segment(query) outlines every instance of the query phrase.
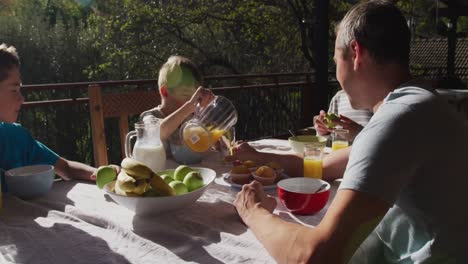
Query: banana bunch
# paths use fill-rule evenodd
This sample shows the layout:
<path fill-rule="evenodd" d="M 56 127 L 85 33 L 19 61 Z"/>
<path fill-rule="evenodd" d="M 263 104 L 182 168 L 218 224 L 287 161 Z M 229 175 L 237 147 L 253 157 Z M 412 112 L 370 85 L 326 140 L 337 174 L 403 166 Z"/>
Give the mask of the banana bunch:
<path fill-rule="evenodd" d="M 124 158 L 121 163 L 121 169 L 114 184 L 113 190 L 116 194 L 128 196 L 170 196 L 175 195 L 174 190 L 158 175 L 145 165 L 131 158 Z"/>

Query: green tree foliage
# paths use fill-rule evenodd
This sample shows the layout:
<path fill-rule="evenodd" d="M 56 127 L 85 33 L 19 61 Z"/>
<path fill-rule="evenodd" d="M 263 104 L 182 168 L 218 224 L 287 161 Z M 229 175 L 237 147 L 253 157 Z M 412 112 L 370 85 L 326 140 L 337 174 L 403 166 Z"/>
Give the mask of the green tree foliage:
<path fill-rule="evenodd" d="M 268 4 L 263 1 L 245 1 L 241 0 L 225 1 L 210 0 L 200 1 L 175 0 L 171 1 L 125 1 L 114 0 L 102 2 L 99 8 L 104 11 L 94 13 L 89 20 L 89 25 L 102 37 L 96 40 L 94 45 L 101 51 L 103 63 L 89 70 L 90 76 L 101 78 L 147 78 L 156 76 L 158 68 L 170 55 L 177 54 L 190 57 L 200 65 L 205 74 L 233 74 L 255 72 L 287 72 L 307 69 L 300 47 L 301 42 L 297 27 L 284 5 Z"/>

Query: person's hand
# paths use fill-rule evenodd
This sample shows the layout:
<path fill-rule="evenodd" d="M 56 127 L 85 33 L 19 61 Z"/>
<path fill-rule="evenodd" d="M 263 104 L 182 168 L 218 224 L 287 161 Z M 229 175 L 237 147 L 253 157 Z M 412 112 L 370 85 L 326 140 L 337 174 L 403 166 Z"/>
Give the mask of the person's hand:
<path fill-rule="evenodd" d="M 197 103 L 200 103 L 200 106 L 203 107 L 207 106 L 212 101 L 213 101 L 215 97 L 211 90 L 204 88 L 200 86 L 194 93 L 189 101 L 191 105 L 196 106 Z"/>
<path fill-rule="evenodd" d="M 321 110 L 319 115 L 314 117 L 314 127 L 318 135 L 325 135 L 330 134 L 330 133 L 332 130 L 328 128 L 327 127 L 324 120 L 326 113 L 325 111 Z"/>
<path fill-rule="evenodd" d="M 265 194 L 262 184 L 254 180 L 251 184 L 244 184 L 241 191 L 237 195 L 235 200 L 233 204 L 242 220 L 246 223 L 248 222 L 248 218 L 255 209 L 262 208 L 266 209 L 268 212 L 272 213 L 275 208 L 277 204 L 276 199 L 272 197 Z"/>
<path fill-rule="evenodd" d="M 257 160 L 259 154 L 260 153 L 247 143 L 245 142 L 236 142 L 232 149 L 232 155 L 225 157 L 225 161 L 228 162 L 232 162 L 236 160 Z"/>
<path fill-rule="evenodd" d="M 342 127 L 342 128 L 347 130 L 349 131 L 348 138 L 349 141 L 353 141 L 356 136 L 363 128 L 361 125 L 345 116 L 341 115 L 339 120 L 333 120 L 332 122 L 337 125 Z"/>

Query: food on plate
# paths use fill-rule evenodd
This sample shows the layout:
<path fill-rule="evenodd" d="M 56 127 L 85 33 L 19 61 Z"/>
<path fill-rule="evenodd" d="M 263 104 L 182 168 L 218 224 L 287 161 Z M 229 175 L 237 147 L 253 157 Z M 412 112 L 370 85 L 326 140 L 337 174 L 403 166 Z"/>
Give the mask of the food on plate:
<path fill-rule="evenodd" d="M 250 182 L 251 178 L 251 171 L 244 165 L 236 165 L 238 166 L 233 166 L 230 173 L 230 178 L 233 183 L 240 184 L 245 184 Z"/>
<path fill-rule="evenodd" d="M 189 192 L 193 191 L 200 188 L 204 186 L 204 183 L 203 178 L 199 172 L 193 171 L 186 175 L 183 181 L 183 182 L 186 186 Z"/>
<path fill-rule="evenodd" d="M 116 180 L 117 176 L 117 173 L 112 167 L 108 166 L 102 166 L 98 168 L 96 174 L 96 183 L 98 187 L 98 188 L 102 189 L 106 184 L 115 180 Z"/>
<path fill-rule="evenodd" d="M 265 165 L 275 170 L 277 170 L 282 169 L 280 165 L 278 163 L 274 162 L 269 162 L 266 164 Z"/>
<path fill-rule="evenodd" d="M 174 178 L 175 180 L 183 182 L 184 179 L 187 174 L 193 171 L 193 169 L 185 165 L 179 165 L 175 170 L 174 174 Z"/>
<path fill-rule="evenodd" d="M 268 178 L 276 178 L 276 173 L 273 168 L 272 168 L 268 166 L 261 166 L 256 170 L 254 174 L 259 177 Z"/>
<path fill-rule="evenodd" d="M 231 173 L 234 174 L 250 174 L 250 170 L 246 166 L 242 165 L 236 165 L 238 166 L 233 166 L 231 170 Z"/>
<path fill-rule="evenodd" d="M 186 185 L 183 182 L 176 180 L 171 182 L 170 181 L 169 185 L 175 192 L 178 195 L 188 193 L 188 189 Z"/>
<path fill-rule="evenodd" d="M 232 162 L 232 165 L 235 166 L 242 165 L 243 164 L 242 161 L 238 160 L 236 160 Z"/>
<path fill-rule="evenodd" d="M 276 178 L 276 172 L 271 167 L 265 166 L 261 166 L 255 171 L 253 175 L 254 179 L 258 181 L 264 185 L 273 185 Z"/>
<path fill-rule="evenodd" d="M 243 165 L 248 168 L 252 168 L 257 166 L 255 162 L 251 160 L 247 160 L 243 162 Z"/>
<path fill-rule="evenodd" d="M 327 127 L 328 128 L 334 128 L 337 126 L 331 121 L 335 121 L 339 120 L 339 116 L 333 113 L 327 113 L 324 118 L 325 124 Z"/>
<path fill-rule="evenodd" d="M 232 175 L 231 173 L 231 178 L 230 178 L 233 183 L 241 185 L 246 184 L 248 184 L 251 180 L 251 176 L 252 175 L 248 174 L 244 176 L 240 175 Z"/>

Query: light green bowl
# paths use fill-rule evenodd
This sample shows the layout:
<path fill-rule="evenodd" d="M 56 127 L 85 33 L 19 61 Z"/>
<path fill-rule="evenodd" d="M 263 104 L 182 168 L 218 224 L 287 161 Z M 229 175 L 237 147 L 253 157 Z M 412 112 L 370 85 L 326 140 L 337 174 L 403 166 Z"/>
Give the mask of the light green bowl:
<path fill-rule="evenodd" d="M 289 137 L 288 140 L 291 147 L 296 153 L 302 154 L 304 151 L 304 145 L 308 143 L 318 143 L 323 147 L 325 147 L 327 142 L 327 138 L 322 136 L 308 135 L 298 135 L 300 136 L 293 137 Z"/>

